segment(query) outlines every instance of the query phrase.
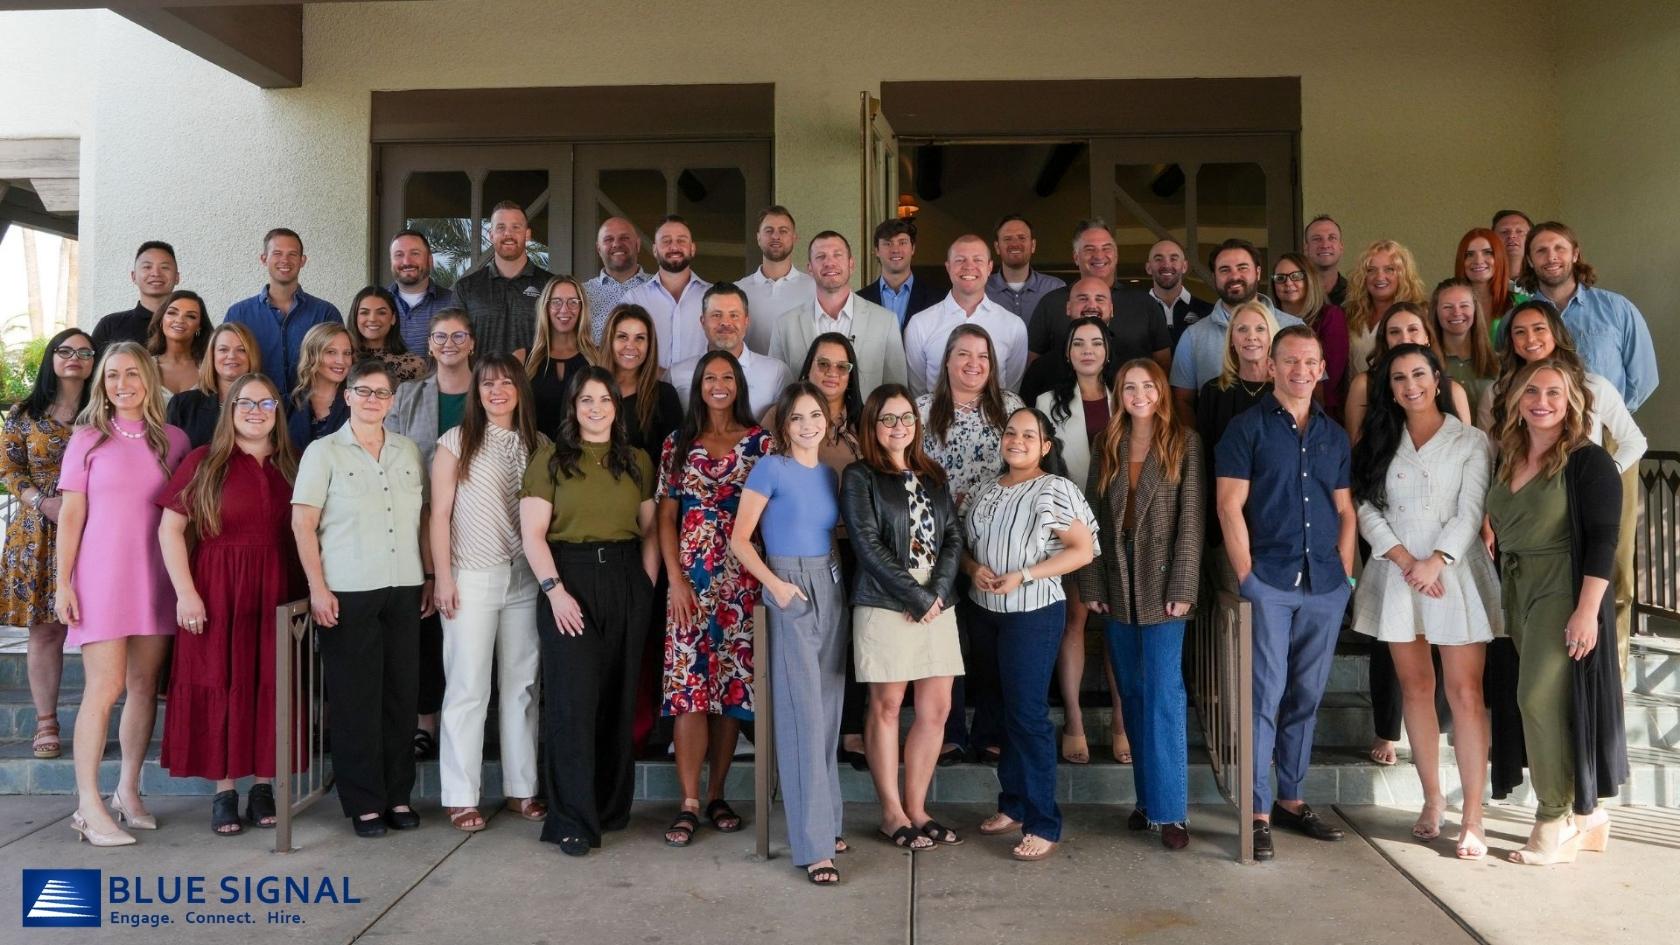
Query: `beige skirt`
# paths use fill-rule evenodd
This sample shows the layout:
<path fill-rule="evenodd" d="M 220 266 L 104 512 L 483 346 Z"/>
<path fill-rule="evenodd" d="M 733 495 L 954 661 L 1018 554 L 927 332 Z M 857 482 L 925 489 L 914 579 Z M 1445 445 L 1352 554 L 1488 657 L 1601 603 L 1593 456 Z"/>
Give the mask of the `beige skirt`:
<path fill-rule="evenodd" d="M 854 607 L 853 648 L 857 681 L 868 683 L 905 682 L 934 677 L 961 676 L 964 670 L 953 603 L 947 606 L 935 620 L 927 624 L 908 619 L 903 612 L 864 606 Z M 930 571 L 920 569 L 910 572 L 922 583 L 928 579 Z"/>

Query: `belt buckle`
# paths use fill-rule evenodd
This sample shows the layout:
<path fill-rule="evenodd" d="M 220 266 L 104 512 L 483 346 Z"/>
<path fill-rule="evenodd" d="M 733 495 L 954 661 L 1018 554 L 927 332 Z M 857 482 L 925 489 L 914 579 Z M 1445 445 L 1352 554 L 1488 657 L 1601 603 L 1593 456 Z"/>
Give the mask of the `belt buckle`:
<path fill-rule="evenodd" d="M 596 553 L 597 551 L 597 564 L 604 565 L 607 563 L 604 554 L 605 550 L 604 546 L 597 546 Z"/>

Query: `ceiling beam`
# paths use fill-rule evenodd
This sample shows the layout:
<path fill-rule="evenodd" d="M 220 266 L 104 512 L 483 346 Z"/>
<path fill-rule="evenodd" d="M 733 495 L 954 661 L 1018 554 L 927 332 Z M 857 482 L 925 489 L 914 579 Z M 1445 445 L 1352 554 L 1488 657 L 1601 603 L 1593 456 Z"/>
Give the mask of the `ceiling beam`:
<path fill-rule="evenodd" d="M 241 78 L 263 88 L 295 88 L 302 84 L 302 3 L 270 4 L 254 5 L 142 7 L 114 7 L 114 12 Z"/>
<path fill-rule="evenodd" d="M 79 174 L 79 138 L 19 138 L 15 139 L 0 139 L 0 179 L 63 178 L 76 178 Z"/>
<path fill-rule="evenodd" d="M 47 212 L 55 214 L 75 214 L 79 212 L 79 178 L 31 178 L 30 183 Z"/>

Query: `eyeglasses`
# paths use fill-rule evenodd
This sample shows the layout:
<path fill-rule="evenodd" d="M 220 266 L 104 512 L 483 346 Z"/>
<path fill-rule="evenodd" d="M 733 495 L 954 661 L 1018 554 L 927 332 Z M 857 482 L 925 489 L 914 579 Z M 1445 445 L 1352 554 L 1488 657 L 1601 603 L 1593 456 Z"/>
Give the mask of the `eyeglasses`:
<path fill-rule="evenodd" d="M 913 429 L 918 419 L 918 415 L 914 412 L 908 412 L 900 415 L 884 414 L 879 416 L 877 422 L 891 429 L 901 425 Z"/>
<path fill-rule="evenodd" d="M 1303 283 L 1306 279 L 1306 273 L 1299 271 L 1287 273 L 1277 273 L 1272 276 L 1272 281 L 1274 284 L 1281 285 L 1292 282 L 1297 283 Z"/>
<path fill-rule="evenodd" d="M 843 375 L 850 374 L 854 367 L 853 363 L 846 361 L 836 361 L 820 357 L 815 360 L 814 365 L 818 372 L 822 373 L 837 372 Z"/>
<path fill-rule="evenodd" d="M 91 348 L 75 348 L 68 346 L 60 346 L 53 349 L 54 355 L 61 358 L 88 361 L 94 359 L 96 352 Z"/>
<path fill-rule="evenodd" d="M 581 311 L 584 303 L 583 299 L 579 298 L 564 298 L 555 296 L 549 299 L 546 306 L 550 309 L 569 309 L 573 311 Z"/>
<path fill-rule="evenodd" d="M 365 398 L 372 397 L 382 401 L 390 399 L 393 395 L 393 391 L 387 388 L 376 388 L 365 386 L 356 386 L 348 388 L 349 392 L 356 394 L 359 397 Z"/>
<path fill-rule="evenodd" d="M 248 412 L 258 410 L 264 413 L 273 413 L 278 409 L 279 403 L 278 399 L 268 398 L 257 400 L 246 398 L 238 398 L 233 401 L 233 405 L 236 410 Z"/>
<path fill-rule="evenodd" d="M 428 336 L 431 342 L 441 347 L 449 342 L 458 345 L 464 344 L 471 336 L 470 332 L 462 330 L 451 332 L 433 332 Z"/>

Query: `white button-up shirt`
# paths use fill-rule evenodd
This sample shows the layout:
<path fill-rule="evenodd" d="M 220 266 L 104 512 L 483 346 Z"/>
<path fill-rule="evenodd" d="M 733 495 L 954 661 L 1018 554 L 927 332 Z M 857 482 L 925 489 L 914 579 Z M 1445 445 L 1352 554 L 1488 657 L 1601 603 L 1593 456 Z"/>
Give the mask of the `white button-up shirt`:
<path fill-rule="evenodd" d="M 813 301 L 815 296 L 815 282 L 808 274 L 796 268 L 791 269 L 783 278 L 774 280 L 766 278 L 761 267 L 737 281 L 737 285 L 747 295 L 749 323 L 745 341 L 748 348 L 760 354 L 769 354 L 774 328 L 779 316 L 791 309 Z"/>
<path fill-rule="evenodd" d="M 658 344 L 659 367 L 669 370 L 673 364 L 698 356 L 707 350 L 708 344 L 701 325 L 702 297 L 711 284 L 692 273 L 679 298 L 673 298 L 657 276 L 627 292 L 623 298 L 623 303 L 639 305 L 648 311 L 654 323 Z"/>
<path fill-rule="evenodd" d="M 755 418 L 761 419 L 778 398 L 788 379 L 788 368 L 778 359 L 753 352 L 750 348 L 744 348 L 738 358 L 747 381 L 750 410 Z M 698 355 L 672 366 L 670 373 L 670 381 L 676 389 L 683 408 L 687 409 L 694 376 L 700 360 Z"/>
<path fill-rule="evenodd" d="M 853 302 L 856 294 L 848 292 L 840 310 L 836 317 L 830 318 L 823 310 L 820 302 L 813 302 L 814 323 L 816 336 L 826 333 L 839 333 L 851 338 L 853 334 Z"/>
<path fill-rule="evenodd" d="M 930 393 L 937 381 L 948 336 L 957 326 L 965 323 L 978 325 L 990 335 L 997 359 L 992 369 L 998 373 L 999 381 L 1006 389 L 1018 390 L 1027 365 L 1028 341 L 1025 323 L 1012 312 L 983 296 L 972 315 L 967 315 L 948 292 L 939 303 L 912 316 L 907 325 L 904 341 L 909 386 L 915 394 Z"/>

